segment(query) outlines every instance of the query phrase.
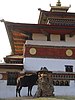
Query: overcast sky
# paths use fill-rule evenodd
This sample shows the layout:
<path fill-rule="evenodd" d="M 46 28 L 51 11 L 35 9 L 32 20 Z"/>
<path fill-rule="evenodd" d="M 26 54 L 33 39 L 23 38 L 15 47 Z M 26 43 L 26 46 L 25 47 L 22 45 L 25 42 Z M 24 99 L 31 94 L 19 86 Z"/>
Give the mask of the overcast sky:
<path fill-rule="evenodd" d="M 0 20 L 3 19 L 7 21 L 15 22 L 26 23 L 38 23 L 38 21 L 39 13 L 38 8 L 42 8 L 40 9 L 45 10 L 49 11 L 50 9 L 49 3 L 50 4 L 53 6 L 56 5 L 57 0 L 0 0 Z M 11 51 L 11 50 L 7 34 L 5 28 L 4 23 L 1 23 L 0 21 L 0 60 L 7 55 L 10 55 Z M 69 6 L 71 3 L 71 9 L 70 7 L 69 12 L 75 12 L 75 1 L 73 0 L 60 0 L 62 4 L 62 6 Z"/>

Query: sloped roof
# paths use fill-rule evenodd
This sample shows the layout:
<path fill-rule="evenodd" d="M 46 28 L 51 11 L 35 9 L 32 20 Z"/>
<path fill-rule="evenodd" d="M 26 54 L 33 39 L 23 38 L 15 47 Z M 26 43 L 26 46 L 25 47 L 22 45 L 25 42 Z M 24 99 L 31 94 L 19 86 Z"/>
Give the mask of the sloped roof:
<path fill-rule="evenodd" d="M 39 9 L 40 11 L 40 13 L 38 23 L 41 24 L 41 23 L 45 24 L 47 22 L 48 18 L 62 18 L 71 19 L 75 19 L 75 13 L 69 12 L 57 12 L 47 11 Z"/>
<path fill-rule="evenodd" d="M 4 21 L 7 32 L 11 46 L 12 50 L 12 54 L 24 55 L 23 54 L 23 46 L 25 42 L 29 36 L 30 35 L 33 33 L 35 33 L 35 34 L 37 33 L 40 34 L 38 33 L 43 34 L 47 33 L 50 34 L 75 34 L 75 26 L 69 26 L 65 25 L 67 26 L 61 25 L 54 25 L 40 24 L 34 24 L 20 23 L 16 23 L 5 21 Z"/>

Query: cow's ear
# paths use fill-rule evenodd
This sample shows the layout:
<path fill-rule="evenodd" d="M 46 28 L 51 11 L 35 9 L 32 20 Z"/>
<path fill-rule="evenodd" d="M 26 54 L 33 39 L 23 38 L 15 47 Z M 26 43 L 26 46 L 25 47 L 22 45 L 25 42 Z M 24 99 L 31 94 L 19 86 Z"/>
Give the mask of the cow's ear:
<path fill-rule="evenodd" d="M 48 70 L 45 66 L 44 69 L 48 71 Z"/>
<path fill-rule="evenodd" d="M 40 70 L 43 70 L 43 68 L 42 66 Z"/>

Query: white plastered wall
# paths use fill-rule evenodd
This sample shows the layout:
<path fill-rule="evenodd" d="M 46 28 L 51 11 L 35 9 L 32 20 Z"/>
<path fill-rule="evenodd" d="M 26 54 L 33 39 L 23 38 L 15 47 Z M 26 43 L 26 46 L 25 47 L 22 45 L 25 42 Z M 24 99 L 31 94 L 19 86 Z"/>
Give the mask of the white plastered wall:
<path fill-rule="evenodd" d="M 32 38 L 34 39 L 32 40 L 43 41 L 47 41 L 47 36 L 46 36 L 43 34 L 33 34 Z"/>
<path fill-rule="evenodd" d="M 73 70 L 75 73 L 75 60 L 65 59 L 55 59 L 41 58 L 35 58 L 28 57 L 24 58 L 23 64 L 24 62 L 24 67 L 25 71 L 36 71 L 40 70 L 41 67 L 47 67 L 49 71 L 65 71 L 65 65 L 73 65 Z"/>
<path fill-rule="evenodd" d="M 70 42 L 75 42 L 75 35 L 71 37 L 69 35 L 65 35 L 66 37 L 66 43 L 67 41 Z"/>
<path fill-rule="evenodd" d="M 51 34 L 50 38 L 51 36 L 51 41 L 60 41 L 60 35 L 55 35 Z"/>

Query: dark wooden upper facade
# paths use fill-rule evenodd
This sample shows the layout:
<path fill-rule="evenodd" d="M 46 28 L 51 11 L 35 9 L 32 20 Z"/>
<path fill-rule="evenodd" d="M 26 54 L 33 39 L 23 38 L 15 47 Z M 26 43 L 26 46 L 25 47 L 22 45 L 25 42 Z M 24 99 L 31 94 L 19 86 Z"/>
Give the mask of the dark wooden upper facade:
<path fill-rule="evenodd" d="M 5 24 L 9 38 L 12 50 L 12 54 L 17 55 L 21 55 L 22 57 L 23 53 L 23 47 L 26 40 L 33 40 L 33 34 L 41 34 L 49 36 L 47 35 L 51 34 L 55 34 L 56 36 L 56 34 L 65 35 L 66 34 L 71 35 L 75 35 L 75 26 L 71 26 L 70 24 L 70 26 L 66 25 L 67 26 L 63 25 L 55 25 L 51 24 L 53 25 L 43 24 L 25 24 L 19 23 L 5 22 Z"/>

